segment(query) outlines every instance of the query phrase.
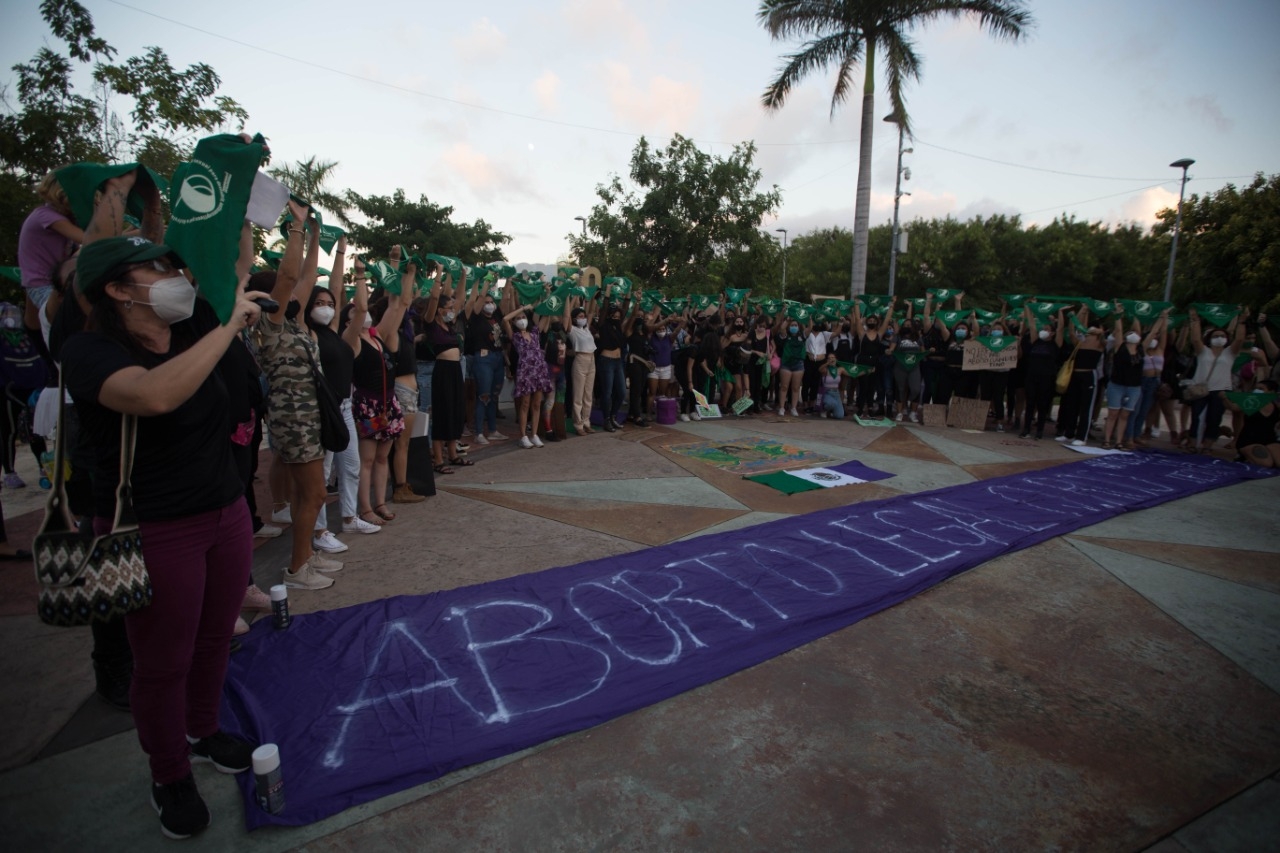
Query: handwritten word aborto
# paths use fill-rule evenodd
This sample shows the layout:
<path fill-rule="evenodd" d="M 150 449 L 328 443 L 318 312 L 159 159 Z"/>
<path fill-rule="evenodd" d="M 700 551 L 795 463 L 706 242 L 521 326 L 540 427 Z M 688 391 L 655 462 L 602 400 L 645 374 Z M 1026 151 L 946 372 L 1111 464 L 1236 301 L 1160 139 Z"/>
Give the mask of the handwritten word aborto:
<path fill-rule="evenodd" d="M 251 779 L 242 780 L 248 826 L 310 823 L 358 804 L 625 714 L 764 661 L 874 614 L 980 563 L 1117 515 L 1270 473 L 1210 458 L 1142 454 L 1098 457 L 1049 469 L 813 513 L 740 530 L 423 596 L 403 596 L 297 617 L 286 632 L 258 625 L 231 663 L 222 717 L 224 728 L 255 740 L 278 743 L 289 792 L 288 808 L 278 816 L 265 813 L 254 802 Z"/>

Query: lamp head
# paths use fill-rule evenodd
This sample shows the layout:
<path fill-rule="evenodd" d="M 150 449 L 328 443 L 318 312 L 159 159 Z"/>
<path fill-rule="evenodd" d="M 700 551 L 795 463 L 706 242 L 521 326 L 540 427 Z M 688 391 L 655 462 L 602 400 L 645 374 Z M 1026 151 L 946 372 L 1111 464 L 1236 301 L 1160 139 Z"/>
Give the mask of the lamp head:
<path fill-rule="evenodd" d="M 1190 158 L 1182 158 L 1168 165 L 1174 168 L 1180 168 L 1185 170 L 1195 163 L 1195 160 Z"/>

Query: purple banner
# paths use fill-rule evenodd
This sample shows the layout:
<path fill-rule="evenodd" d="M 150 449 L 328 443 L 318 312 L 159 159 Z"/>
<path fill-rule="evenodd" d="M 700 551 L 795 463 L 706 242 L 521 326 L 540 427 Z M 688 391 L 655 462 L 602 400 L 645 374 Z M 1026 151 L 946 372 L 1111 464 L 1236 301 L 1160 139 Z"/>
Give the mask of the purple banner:
<path fill-rule="evenodd" d="M 976 565 L 1116 515 L 1273 473 L 1205 457 L 1144 454 L 1103 456 L 1044 470 L 844 507 L 570 566 L 423 596 L 403 596 L 296 618 L 287 631 L 273 631 L 267 619 L 255 626 L 242 651 L 232 657 L 222 717 L 225 730 L 280 747 L 287 805 L 282 815 L 267 815 L 254 802 L 251 774 L 241 774 L 248 825 L 302 825 L 468 766 L 592 726 L 764 661 L 873 614 Z"/>

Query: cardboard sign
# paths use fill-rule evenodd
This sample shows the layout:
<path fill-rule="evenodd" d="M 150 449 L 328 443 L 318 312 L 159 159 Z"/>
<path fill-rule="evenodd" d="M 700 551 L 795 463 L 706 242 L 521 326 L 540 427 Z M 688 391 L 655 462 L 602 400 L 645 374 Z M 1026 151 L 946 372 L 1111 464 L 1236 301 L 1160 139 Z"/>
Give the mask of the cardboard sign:
<path fill-rule="evenodd" d="M 1015 342 L 1007 346 L 999 352 L 995 352 L 978 341 L 965 341 L 962 367 L 963 371 L 986 370 L 998 370 L 1011 369 L 1016 368 L 1019 348 Z"/>
<path fill-rule="evenodd" d="M 920 408 L 921 420 L 921 424 L 926 426 L 939 427 L 947 426 L 947 406 L 944 404 L 934 404 L 922 404 Z"/>
<path fill-rule="evenodd" d="M 953 396 L 949 402 L 947 426 L 980 431 L 985 429 L 987 419 L 987 415 L 991 405 L 989 401 Z"/>

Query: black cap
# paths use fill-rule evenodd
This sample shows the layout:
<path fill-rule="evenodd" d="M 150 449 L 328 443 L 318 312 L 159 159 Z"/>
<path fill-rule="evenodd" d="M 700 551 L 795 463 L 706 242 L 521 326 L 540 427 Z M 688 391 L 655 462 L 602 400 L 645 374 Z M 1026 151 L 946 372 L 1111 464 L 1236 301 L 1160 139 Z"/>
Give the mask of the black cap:
<path fill-rule="evenodd" d="M 77 288 L 92 304 L 100 301 L 105 292 L 106 285 L 116 280 L 132 265 L 167 257 L 177 269 L 185 265 L 168 245 L 154 243 L 140 236 L 102 238 L 87 244 L 81 249 L 77 258 L 76 275 Z"/>

